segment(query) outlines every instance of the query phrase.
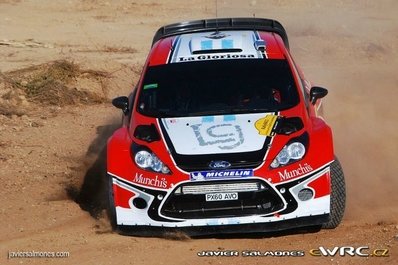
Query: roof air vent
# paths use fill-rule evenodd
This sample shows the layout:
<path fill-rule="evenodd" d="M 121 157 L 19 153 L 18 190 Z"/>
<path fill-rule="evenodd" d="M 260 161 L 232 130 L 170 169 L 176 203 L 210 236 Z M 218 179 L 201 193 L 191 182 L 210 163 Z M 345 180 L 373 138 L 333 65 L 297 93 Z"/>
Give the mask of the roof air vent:
<path fill-rule="evenodd" d="M 254 44 L 256 49 L 256 50 L 261 51 L 265 51 L 266 45 L 265 41 L 261 39 L 259 40 L 255 40 Z"/>
<path fill-rule="evenodd" d="M 191 39 L 190 44 L 191 54 L 202 54 L 219 53 L 242 52 L 242 36 L 240 35 L 227 34 L 221 32 L 205 36 L 195 36 Z"/>

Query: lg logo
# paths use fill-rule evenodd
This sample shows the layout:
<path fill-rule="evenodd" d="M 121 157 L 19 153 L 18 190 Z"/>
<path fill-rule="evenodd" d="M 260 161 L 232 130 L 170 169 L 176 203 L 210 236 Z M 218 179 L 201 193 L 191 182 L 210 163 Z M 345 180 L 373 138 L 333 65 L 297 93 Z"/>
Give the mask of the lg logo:
<path fill-rule="evenodd" d="M 196 138 L 200 146 L 217 145 L 218 148 L 223 150 L 227 149 L 234 149 L 240 145 L 244 142 L 244 138 L 241 127 L 239 125 L 227 124 L 222 124 L 209 126 L 209 127 L 203 124 L 196 124 L 190 126 L 193 130 Z"/>

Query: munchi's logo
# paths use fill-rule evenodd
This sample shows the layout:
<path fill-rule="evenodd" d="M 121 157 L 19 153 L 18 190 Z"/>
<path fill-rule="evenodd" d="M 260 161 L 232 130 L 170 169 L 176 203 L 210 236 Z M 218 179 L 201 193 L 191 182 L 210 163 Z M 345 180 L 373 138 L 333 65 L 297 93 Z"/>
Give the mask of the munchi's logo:
<path fill-rule="evenodd" d="M 255 127 L 259 132 L 260 135 L 268 136 L 272 136 L 276 133 L 273 132 L 274 127 L 278 117 L 277 115 L 268 115 L 260 119 L 255 122 Z"/>
<path fill-rule="evenodd" d="M 280 178 L 281 181 L 288 180 L 295 177 L 300 176 L 307 173 L 311 172 L 313 169 L 309 164 L 305 163 L 304 165 L 301 164 L 300 163 L 298 168 L 293 170 L 288 171 L 286 168 L 283 172 L 278 172 L 278 174 Z"/>
<path fill-rule="evenodd" d="M 208 127 L 203 124 L 196 124 L 190 126 L 193 130 L 196 138 L 200 146 L 216 145 L 220 149 L 227 150 L 236 148 L 244 142 L 244 138 L 242 130 L 239 125 L 227 124 L 223 124 L 213 125 Z"/>
<path fill-rule="evenodd" d="M 148 178 L 143 176 L 143 174 L 136 173 L 135 175 L 134 182 L 145 185 L 160 188 L 167 188 L 167 180 L 164 178 L 160 178 L 157 176 L 154 178 Z"/>

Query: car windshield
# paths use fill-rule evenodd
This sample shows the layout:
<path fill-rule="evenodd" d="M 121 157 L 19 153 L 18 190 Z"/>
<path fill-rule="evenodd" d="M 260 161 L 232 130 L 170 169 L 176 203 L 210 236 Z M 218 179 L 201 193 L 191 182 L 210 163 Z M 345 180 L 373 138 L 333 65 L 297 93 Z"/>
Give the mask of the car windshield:
<path fill-rule="evenodd" d="M 252 113 L 270 111 L 277 111 L 295 106 L 299 101 L 297 91 L 290 68 L 286 60 L 242 59 L 237 60 L 218 60 L 167 64 L 149 67 L 145 75 L 138 102 L 138 111 L 145 115 L 155 117 L 178 117 L 225 114 Z"/>

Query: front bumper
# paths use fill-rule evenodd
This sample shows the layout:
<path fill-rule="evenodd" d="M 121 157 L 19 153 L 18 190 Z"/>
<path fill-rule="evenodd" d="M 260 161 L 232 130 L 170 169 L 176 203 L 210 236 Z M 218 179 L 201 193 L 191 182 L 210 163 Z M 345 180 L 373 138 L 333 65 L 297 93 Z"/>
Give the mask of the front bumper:
<path fill-rule="evenodd" d="M 125 227 L 133 227 L 137 230 L 147 227 L 170 228 L 178 228 L 182 230 L 190 230 L 189 234 L 234 233 L 241 231 L 276 231 L 305 226 L 319 225 L 327 222 L 330 210 L 330 194 L 319 196 L 315 194 L 312 198 L 304 200 L 299 198 L 299 191 L 305 189 L 312 189 L 311 184 L 330 174 L 330 167 L 326 166 L 299 178 L 287 182 L 272 184 L 263 178 L 255 177 L 248 178 L 243 181 L 230 180 L 197 182 L 185 181 L 168 190 L 156 189 L 141 186 L 109 173 L 112 177 L 114 187 L 131 193 L 128 202 L 123 205 L 118 204 L 116 195 L 116 213 L 117 225 Z M 235 201 L 215 202 L 207 203 L 200 198 L 200 194 L 191 194 L 184 196 L 175 193 L 183 186 L 199 186 L 205 191 L 209 188 L 205 185 L 213 185 L 225 183 L 238 184 L 259 183 L 260 191 L 239 191 L 240 205 Z M 146 201 L 147 207 L 137 207 L 134 201 L 137 197 Z"/>
<path fill-rule="evenodd" d="M 118 227 L 120 228 L 119 232 L 126 235 L 145 236 L 157 236 L 168 235 L 181 232 L 189 236 L 201 236 L 219 234 L 237 234 L 242 233 L 246 234 L 251 233 L 272 233 L 301 228 L 306 228 L 306 231 L 311 231 L 315 229 L 319 230 L 321 225 L 329 221 L 329 214 L 324 214 L 315 216 L 303 217 L 287 220 L 277 222 L 259 223 L 224 225 L 195 226 L 174 228 L 168 227 L 140 226 L 142 225 L 132 226 L 133 225 Z"/>
<path fill-rule="evenodd" d="M 249 179 L 245 180 L 236 180 L 232 181 L 228 180 L 212 181 L 188 182 L 181 184 L 169 194 L 161 208 L 160 212 L 163 216 L 178 219 L 204 219 L 232 217 L 236 216 L 269 215 L 275 213 L 284 209 L 286 204 L 284 198 L 265 181 L 261 179 Z M 220 192 L 236 194 L 239 200 L 206 201 L 206 194 L 218 193 Z"/>

